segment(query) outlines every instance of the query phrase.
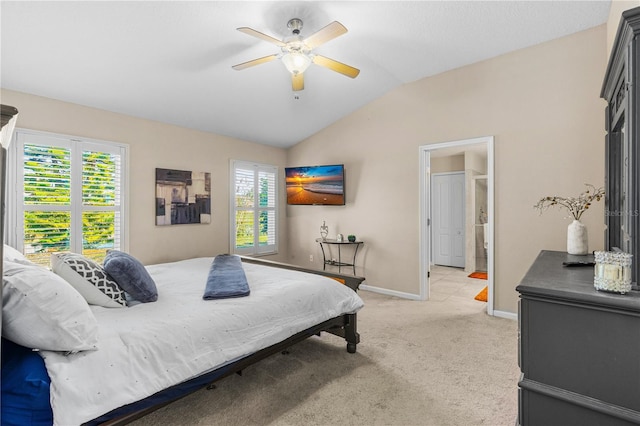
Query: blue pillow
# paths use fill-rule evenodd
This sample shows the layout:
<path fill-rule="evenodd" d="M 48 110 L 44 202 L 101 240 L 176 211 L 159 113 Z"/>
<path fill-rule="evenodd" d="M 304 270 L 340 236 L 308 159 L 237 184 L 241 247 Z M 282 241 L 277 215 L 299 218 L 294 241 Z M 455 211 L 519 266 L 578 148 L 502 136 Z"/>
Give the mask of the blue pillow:
<path fill-rule="evenodd" d="M 103 268 L 112 279 L 126 292 L 134 299 L 144 303 L 157 301 L 158 293 L 155 283 L 142 263 L 132 256 L 126 253 L 116 250 L 108 251 L 103 264 Z"/>

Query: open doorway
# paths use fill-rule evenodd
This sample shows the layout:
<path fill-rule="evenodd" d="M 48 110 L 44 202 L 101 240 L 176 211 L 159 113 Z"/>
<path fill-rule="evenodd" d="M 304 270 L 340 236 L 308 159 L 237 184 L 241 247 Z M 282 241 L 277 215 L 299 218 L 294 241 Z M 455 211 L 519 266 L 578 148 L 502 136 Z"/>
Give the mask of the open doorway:
<path fill-rule="evenodd" d="M 421 146 L 420 151 L 420 253 L 421 299 L 425 300 L 429 299 L 430 282 L 429 282 L 431 267 L 439 261 L 434 249 L 443 250 L 434 243 L 434 237 L 442 238 L 443 231 L 445 243 L 448 237 L 434 214 L 442 213 L 442 206 L 438 205 L 440 201 L 434 201 L 434 193 L 441 201 L 440 188 L 434 186 L 433 176 L 446 176 L 451 174 L 462 173 L 464 177 L 464 205 L 444 208 L 451 211 L 448 218 L 457 217 L 464 228 L 463 236 L 464 242 L 459 242 L 455 249 L 464 248 L 464 270 L 470 273 L 486 272 L 487 280 L 487 313 L 493 316 L 494 273 L 493 264 L 493 198 L 494 178 L 493 137 L 476 138 Z"/>

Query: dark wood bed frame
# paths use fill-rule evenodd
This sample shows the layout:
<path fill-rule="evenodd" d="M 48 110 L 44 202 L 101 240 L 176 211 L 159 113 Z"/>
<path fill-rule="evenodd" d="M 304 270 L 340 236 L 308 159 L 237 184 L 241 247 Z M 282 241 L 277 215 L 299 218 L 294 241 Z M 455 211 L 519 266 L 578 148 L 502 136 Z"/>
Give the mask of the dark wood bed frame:
<path fill-rule="evenodd" d="M 261 360 L 274 354 L 283 352 L 289 347 L 314 335 L 319 335 L 324 331 L 344 338 L 347 343 L 347 351 L 354 354 L 361 337 L 357 331 L 357 313 L 341 315 L 323 322 L 298 333 L 280 342 L 183 383 L 166 389 L 148 398 L 116 409 L 92 421 L 86 423 L 86 425 L 125 425 L 194 392 L 203 388 L 212 386 L 215 382 L 235 373 L 239 374 L 247 367 Z M 288 264 L 245 256 L 241 256 L 243 262 L 310 273 L 329 277 L 337 280 L 356 291 L 365 278 L 363 277 L 310 269 Z"/>

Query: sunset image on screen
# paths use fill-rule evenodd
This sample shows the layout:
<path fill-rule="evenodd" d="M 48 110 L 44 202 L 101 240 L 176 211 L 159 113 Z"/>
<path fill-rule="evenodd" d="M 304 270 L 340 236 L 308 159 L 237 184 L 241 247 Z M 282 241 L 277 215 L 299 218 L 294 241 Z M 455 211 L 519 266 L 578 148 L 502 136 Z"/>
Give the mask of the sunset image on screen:
<path fill-rule="evenodd" d="M 342 165 L 334 165 L 330 166 L 318 166 L 286 168 L 286 180 L 287 200 L 288 204 L 309 204 L 340 205 L 344 205 L 344 177 Z"/>

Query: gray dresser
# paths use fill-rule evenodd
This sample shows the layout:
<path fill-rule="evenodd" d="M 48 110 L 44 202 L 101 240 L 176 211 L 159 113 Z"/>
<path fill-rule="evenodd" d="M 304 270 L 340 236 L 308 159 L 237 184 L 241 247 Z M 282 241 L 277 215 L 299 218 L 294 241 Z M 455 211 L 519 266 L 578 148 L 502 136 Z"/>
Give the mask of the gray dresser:
<path fill-rule="evenodd" d="M 565 267 L 562 262 L 570 260 L 593 260 L 592 256 L 571 256 L 564 252 L 542 251 L 516 289 L 520 293 L 519 312 L 519 364 L 522 374 L 519 383 L 519 424 L 524 426 L 579 425 L 623 425 L 640 424 L 640 292 L 636 291 L 621 295 L 596 291 L 593 284 L 593 267 Z"/>

